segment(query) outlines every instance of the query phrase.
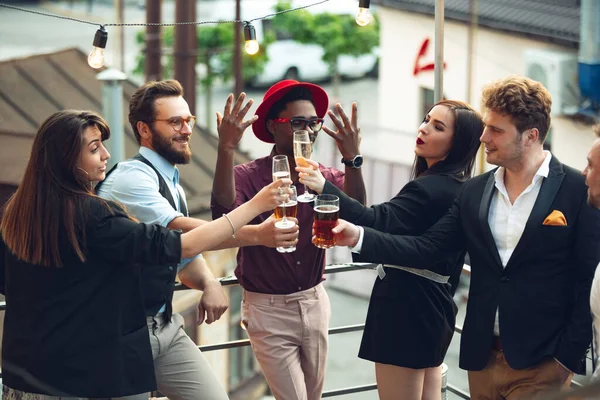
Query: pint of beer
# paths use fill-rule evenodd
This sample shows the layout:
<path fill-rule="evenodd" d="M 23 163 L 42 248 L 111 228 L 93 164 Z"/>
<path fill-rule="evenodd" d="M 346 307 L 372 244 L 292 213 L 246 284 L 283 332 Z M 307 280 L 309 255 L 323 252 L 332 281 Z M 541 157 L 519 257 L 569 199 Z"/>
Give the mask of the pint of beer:
<path fill-rule="evenodd" d="M 339 197 L 332 195 L 318 195 L 315 201 L 314 212 L 314 226 L 315 236 L 313 240 L 314 245 L 320 248 L 330 248 L 335 246 L 334 234 L 332 233 L 332 229 L 336 226 L 339 215 Z"/>

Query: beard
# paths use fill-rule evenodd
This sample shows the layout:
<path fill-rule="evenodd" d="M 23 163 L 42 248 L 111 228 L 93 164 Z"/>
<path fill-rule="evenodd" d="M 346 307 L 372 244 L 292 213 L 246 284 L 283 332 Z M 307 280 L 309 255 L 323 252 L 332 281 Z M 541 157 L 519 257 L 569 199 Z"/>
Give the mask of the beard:
<path fill-rule="evenodd" d="M 152 144 L 155 151 L 161 156 L 165 159 L 172 164 L 187 164 L 190 162 L 192 154 L 189 148 L 179 151 L 174 149 L 171 139 L 163 137 L 152 129 L 151 131 L 152 137 Z"/>

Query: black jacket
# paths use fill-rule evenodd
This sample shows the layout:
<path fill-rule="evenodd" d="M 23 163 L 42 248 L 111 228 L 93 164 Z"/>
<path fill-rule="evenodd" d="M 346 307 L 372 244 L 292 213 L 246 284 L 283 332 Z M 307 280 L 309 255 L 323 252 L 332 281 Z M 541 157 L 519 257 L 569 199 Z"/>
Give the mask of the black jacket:
<path fill-rule="evenodd" d="M 469 298 L 461 342 L 460 367 L 469 370 L 480 370 L 485 367 L 490 356 L 496 310 L 499 306 L 500 334 L 504 353 L 508 363 L 513 369 L 522 369 L 534 366 L 549 357 L 554 357 L 571 370 L 578 373 L 586 371 L 582 361 L 591 340 L 591 320 L 589 302 L 591 282 L 600 257 L 598 244 L 600 240 L 600 212 L 587 205 L 587 190 L 581 174 L 552 157 L 549 175 L 544 181 L 521 238 L 507 265 L 503 268 L 488 222 L 489 207 L 495 188 L 493 171 L 474 178 L 466 183 L 461 194 L 449 212 L 421 237 L 385 235 L 366 227 L 361 255 L 374 262 L 397 263 L 416 268 L 423 268 L 423 260 L 439 261 L 458 249 L 466 249 L 470 256 L 472 272 Z M 554 210 L 560 210 L 566 218 L 568 226 L 545 226 L 542 221 Z"/>
<path fill-rule="evenodd" d="M 61 254 L 64 266 L 60 268 L 34 265 L 19 261 L 0 240 L 0 285 L 4 290 L 7 305 L 4 326 L 2 363 L 3 383 L 13 389 L 56 396 L 91 397 L 115 397 L 153 391 L 156 387 L 151 349 L 147 328 L 141 289 L 139 263 L 177 263 L 181 257 L 180 233 L 155 225 L 138 224 L 130 220 L 113 205 L 113 216 L 98 199 L 90 198 L 86 222 L 87 262 L 81 263 L 64 239 Z"/>
<path fill-rule="evenodd" d="M 358 225 L 372 228 L 378 231 L 398 235 L 420 235 L 424 233 L 448 212 L 464 183 L 450 175 L 434 174 L 419 177 L 407 183 L 396 196 L 387 202 L 368 207 L 344 194 L 341 190 L 327 181 L 322 193 L 338 195 L 340 202 L 340 217 Z M 451 293 L 455 291 L 463 267 L 464 251 L 459 250 L 449 253 L 444 260 L 434 263 L 423 264 L 419 267 L 450 277 Z M 364 255 L 368 253 L 353 254 L 353 260 L 369 262 L 373 260 Z M 389 262 L 389 264 L 400 264 L 397 262 Z"/>

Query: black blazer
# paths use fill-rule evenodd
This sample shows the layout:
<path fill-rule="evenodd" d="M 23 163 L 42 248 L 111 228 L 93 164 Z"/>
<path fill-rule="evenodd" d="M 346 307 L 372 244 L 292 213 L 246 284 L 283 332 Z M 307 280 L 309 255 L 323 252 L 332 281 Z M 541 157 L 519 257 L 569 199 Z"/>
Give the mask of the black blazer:
<path fill-rule="evenodd" d="M 454 200 L 459 194 L 464 182 L 449 175 L 434 175 L 421 176 L 407 183 L 396 196 L 387 202 L 368 207 L 351 198 L 330 182 L 326 182 L 323 193 L 337 195 L 340 200 L 340 217 L 358 225 L 372 228 L 377 231 L 399 235 L 421 235 L 437 222 L 450 208 Z M 449 253 L 445 260 L 435 263 L 422 264 L 421 267 L 445 275 L 451 276 L 452 294 L 462 271 L 464 251 L 456 251 Z M 353 254 L 353 260 L 369 262 L 373 261 L 365 253 Z M 399 264 L 396 260 L 389 264 Z"/>
<path fill-rule="evenodd" d="M 554 357 L 571 370 L 583 374 L 586 368 L 582 361 L 591 340 L 591 320 L 589 304 L 589 293 L 595 269 L 600 259 L 598 244 L 600 240 L 600 212 L 587 205 L 587 190 L 583 178 L 578 171 L 560 163 L 556 158 L 551 157 L 549 177 L 545 179 L 522 236 L 507 266 L 503 268 L 488 222 L 489 207 L 495 188 L 494 171 L 475 177 L 466 183 L 460 196 L 446 215 L 421 237 L 386 235 L 366 228 L 361 255 L 380 263 L 399 262 L 410 267 L 422 268 L 424 259 L 433 261 L 443 259 L 447 253 L 466 248 L 470 256 L 472 271 L 469 298 L 461 342 L 460 367 L 469 370 L 480 370 L 485 367 L 490 356 L 496 310 L 499 306 L 500 331 L 503 350 L 509 365 L 516 370 L 535 366 L 548 357 Z M 542 221 L 554 210 L 560 210 L 566 218 L 568 226 L 545 226 Z"/>
<path fill-rule="evenodd" d="M 19 261 L 0 240 L 0 282 L 7 304 L 4 325 L 2 364 L 3 383 L 13 389 L 56 396 L 79 397 L 116 397 L 153 391 L 156 387 L 151 347 L 147 328 L 141 289 L 139 263 L 159 262 L 163 264 L 179 262 L 181 256 L 180 233 L 155 225 L 138 224 L 130 220 L 113 205 L 113 216 L 98 199 L 92 198 L 85 218 L 86 228 L 87 262 L 80 262 L 66 241 L 62 239 L 61 254 L 64 266 L 60 268 L 38 266 Z"/>

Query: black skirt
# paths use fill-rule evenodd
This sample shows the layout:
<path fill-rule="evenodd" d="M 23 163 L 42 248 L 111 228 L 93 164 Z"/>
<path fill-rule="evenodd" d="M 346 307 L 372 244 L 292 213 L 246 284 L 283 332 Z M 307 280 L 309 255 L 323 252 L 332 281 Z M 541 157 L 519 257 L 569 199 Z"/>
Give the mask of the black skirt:
<path fill-rule="evenodd" d="M 358 357 L 375 362 L 416 369 L 435 367 L 442 364 L 453 335 L 457 308 L 452 298 L 451 284 L 441 284 L 403 270 L 385 268 L 386 275 L 384 279 L 376 278 L 370 301 L 362 340 Z"/>

